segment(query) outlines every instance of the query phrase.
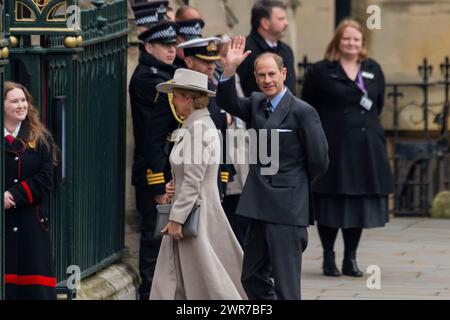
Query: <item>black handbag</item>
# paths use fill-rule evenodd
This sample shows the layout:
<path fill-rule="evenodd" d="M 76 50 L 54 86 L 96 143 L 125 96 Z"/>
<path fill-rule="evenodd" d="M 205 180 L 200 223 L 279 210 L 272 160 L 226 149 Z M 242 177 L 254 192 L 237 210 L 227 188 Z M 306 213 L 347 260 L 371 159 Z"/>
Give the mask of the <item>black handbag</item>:
<path fill-rule="evenodd" d="M 198 229 L 200 213 L 200 205 L 196 204 L 192 209 L 188 217 L 182 226 L 182 232 L 184 237 L 196 237 L 198 234 Z M 157 238 L 161 237 L 164 235 L 161 231 L 167 224 L 169 222 L 169 218 L 172 204 L 164 204 L 160 205 L 157 205 L 157 215 L 156 224 L 154 232 L 154 237 Z"/>

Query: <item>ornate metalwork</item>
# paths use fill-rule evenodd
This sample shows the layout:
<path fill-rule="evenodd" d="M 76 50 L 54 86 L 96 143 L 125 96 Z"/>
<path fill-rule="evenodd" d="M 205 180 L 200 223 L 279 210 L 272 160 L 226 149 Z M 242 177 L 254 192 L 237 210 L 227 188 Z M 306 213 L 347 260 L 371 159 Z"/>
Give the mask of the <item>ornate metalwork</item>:
<path fill-rule="evenodd" d="M 79 17 L 76 14 L 76 9 L 77 0 L 12 0 L 12 5 L 9 12 L 11 19 L 11 26 L 10 30 L 13 35 L 39 35 L 55 33 L 61 34 L 62 33 L 69 35 L 75 36 L 80 33 L 80 26 L 79 21 L 73 21 Z"/>

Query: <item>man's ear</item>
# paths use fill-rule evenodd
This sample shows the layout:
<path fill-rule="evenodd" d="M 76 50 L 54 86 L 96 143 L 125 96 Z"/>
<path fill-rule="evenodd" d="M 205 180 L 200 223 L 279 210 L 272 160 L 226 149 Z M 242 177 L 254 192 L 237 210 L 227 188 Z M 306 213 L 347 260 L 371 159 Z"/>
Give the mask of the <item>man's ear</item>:
<path fill-rule="evenodd" d="M 189 69 L 192 69 L 193 65 L 193 62 L 191 57 L 186 57 L 185 56 L 184 61 L 186 65 Z"/>
<path fill-rule="evenodd" d="M 260 26 L 263 30 L 267 31 L 268 30 L 270 25 L 270 21 L 269 19 L 264 17 L 260 21 Z"/>
<path fill-rule="evenodd" d="M 283 67 L 282 72 L 283 81 L 287 80 L 286 79 L 287 74 L 287 70 L 286 67 Z"/>
<path fill-rule="evenodd" d="M 147 53 L 152 54 L 153 54 L 153 45 L 150 43 L 146 43 L 145 42 L 144 47 Z"/>

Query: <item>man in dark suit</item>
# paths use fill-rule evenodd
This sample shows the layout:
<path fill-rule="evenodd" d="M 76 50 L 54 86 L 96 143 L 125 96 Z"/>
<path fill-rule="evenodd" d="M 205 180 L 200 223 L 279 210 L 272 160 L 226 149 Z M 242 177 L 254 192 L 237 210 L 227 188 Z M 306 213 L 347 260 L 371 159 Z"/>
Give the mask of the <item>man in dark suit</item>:
<path fill-rule="evenodd" d="M 236 94 L 234 76 L 237 68 L 251 52 L 244 52 L 245 38 L 238 36 L 233 39 L 223 60 L 224 72 L 217 90 L 217 104 L 222 108 L 245 121 L 249 129 L 258 130 L 258 136 L 273 130 L 278 133 L 279 141 L 278 172 L 272 175 L 264 175 L 264 165 L 258 160 L 256 164 L 250 164 L 250 170 L 236 213 L 243 216 L 253 219 L 245 240 L 242 282 L 249 299 L 300 299 L 301 256 L 307 245 L 307 226 L 314 223 L 310 199 L 310 186 L 312 182 L 325 173 L 328 165 L 328 145 L 318 115 L 314 108 L 294 96 L 290 90 L 284 86 L 286 71 L 281 57 L 272 53 L 264 53 L 255 60 L 255 77 L 261 91 L 252 93 L 250 97 L 238 98 Z M 274 145 L 273 141 L 269 143 L 257 138 L 258 148 L 263 148 Z"/>
<path fill-rule="evenodd" d="M 286 12 L 286 6 L 283 2 L 275 0 L 259 0 L 253 5 L 251 16 L 251 32 L 246 39 L 246 49 L 251 51 L 250 56 L 238 67 L 237 72 L 240 78 L 243 91 L 245 96 L 249 96 L 253 91 L 260 91 L 253 75 L 254 69 L 253 64 L 257 56 L 265 52 L 272 52 L 282 57 L 287 71 L 285 83 L 291 92 L 296 96 L 296 79 L 294 63 L 294 56 L 291 48 L 281 40 L 285 35 L 288 24 Z"/>

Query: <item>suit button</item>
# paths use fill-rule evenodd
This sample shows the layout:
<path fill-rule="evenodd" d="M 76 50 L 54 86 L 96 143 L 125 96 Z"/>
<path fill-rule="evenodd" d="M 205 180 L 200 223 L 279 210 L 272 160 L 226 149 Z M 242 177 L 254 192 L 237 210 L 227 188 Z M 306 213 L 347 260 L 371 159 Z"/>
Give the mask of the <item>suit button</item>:
<path fill-rule="evenodd" d="M 15 226 L 13 229 L 13 232 L 17 232 L 18 230 L 17 226 L 16 228 Z"/>
<path fill-rule="evenodd" d="M 362 109 L 361 114 L 365 114 L 365 111 L 363 110 Z"/>
<path fill-rule="evenodd" d="M 361 131 L 365 132 L 366 130 L 366 128 L 364 127 L 360 129 L 362 130 Z"/>
<path fill-rule="evenodd" d="M 18 183 L 18 179 L 14 179 L 13 181 L 14 183 Z"/>

